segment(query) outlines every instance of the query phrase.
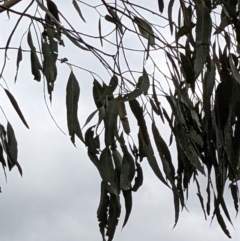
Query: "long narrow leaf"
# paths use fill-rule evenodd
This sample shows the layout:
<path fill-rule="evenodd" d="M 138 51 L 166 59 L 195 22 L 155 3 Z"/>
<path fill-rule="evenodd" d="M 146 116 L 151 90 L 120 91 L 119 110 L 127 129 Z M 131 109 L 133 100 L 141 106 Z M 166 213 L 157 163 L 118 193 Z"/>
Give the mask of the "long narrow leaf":
<path fill-rule="evenodd" d="M 11 93 L 6 89 L 4 89 L 9 99 L 17 113 L 20 118 L 26 127 L 29 129 L 29 127 L 21 111 L 17 102 Z"/>
<path fill-rule="evenodd" d="M 84 142 L 77 114 L 78 114 L 78 103 L 80 92 L 80 88 L 77 80 L 73 72 L 71 72 L 68 81 L 66 91 L 66 98 L 67 116 L 67 120 L 69 135 L 71 136 L 71 140 L 74 145 L 75 143 L 75 135 L 77 135 L 78 136 L 80 140 Z"/>
<path fill-rule="evenodd" d="M 83 16 L 79 6 L 76 1 L 77 0 L 74 0 L 72 1 L 73 5 L 81 18 L 84 22 L 86 22 Z"/>

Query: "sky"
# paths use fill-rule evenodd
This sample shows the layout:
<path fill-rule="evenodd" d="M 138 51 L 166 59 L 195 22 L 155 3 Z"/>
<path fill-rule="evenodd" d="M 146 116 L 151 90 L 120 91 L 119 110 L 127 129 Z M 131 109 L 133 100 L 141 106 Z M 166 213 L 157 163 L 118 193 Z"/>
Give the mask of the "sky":
<path fill-rule="evenodd" d="M 16 98 L 31 129 L 26 129 L 13 109 L 2 89 L 1 91 L 1 106 L 12 125 L 18 140 L 19 154 L 19 161 L 23 169 L 23 177 L 21 177 L 15 167 L 9 174 L 7 184 L 3 172 L 0 172 L 0 185 L 2 189 L 0 196 L 0 240 L 9 241 L 72 241 L 87 240 L 92 241 L 101 240 L 96 214 L 100 196 L 100 178 L 96 169 L 86 155 L 86 149 L 79 140 L 76 147 L 73 146 L 68 136 L 63 134 L 56 126 L 47 110 L 43 94 L 43 82 L 38 83 L 34 81 L 29 68 L 29 53 L 24 53 L 16 85 L 14 79 L 16 67 L 16 51 L 9 51 L 9 58 L 4 77 L 8 84 L 11 92 Z M 114 240 L 119 241 L 130 241 L 134 240 L 143 241 L 149 240 L 153 241 L 162 240 L 174 241 L 179 240 L 192 241 L 213 240 L 224 241 L 229 240 L 223 233 L 215 219 L 211 222 L 211 216 L 205 222 L 196 193 L 194 184 L 190 187 L 187 205 L 188 209 L 181 212 L 177 226 L 173 230 L 174 220 L 174 211 L 172 193 L 162 185 L 144 160 L 141 164 L 144 171 L 144 183 L 137 193 L 133 193 L 133 208 L 131 216 L 125 228 L 121 229 L 125 212 L 122 205 L 122 213 Z M 67 133 L 66 119 L 65 96 L 66 85 L 70 71 L 68 66 L 59 64 L 57 81 L 53 95 L 53 101 L 49 108 L 55 120 L 63 131 Z M 81 126 L 94 108 L 94 105 L 90 96 L 93 78 L 84 71 L 73 69 L 82 90 L 79 105 L 79 114 Z M 84 24 L 72 8 L 71 1 L 63 0 L 58 0 L 57 3 L 60 10 L 76 25 L 84 32 L 91 31 L 97 33 L 98 20 L 94 14 L 81 10 L 88 24 Z M 69 61 L 78 65 L 92 68 L 107 78 L 109 78 L 100 65 L 92 56 L 81 51 L 76 52 L 76 48 L 66 41 L 67 47 L 60 49 L 60 58 L 68 57 Z M 6 32 L 10 30 L 16 18 L 11 13 L 9 21 L 6 13 L 1 13 L 0 18 L 2 25 L 0 32 L 0 48 L 5 45 L 7 35 Z M 226 222 L 234 240 L 240 240 L 240 219 L 235 217 L 231 198 L 227 198 L 227 202 L 233 220 L 234 228 Z M 11 45 L 18 48 L 20 39 L 29 26 L 25 22 L 19 28 Z M 20 10 L 24 7 L 26 3 L 20 3 L 13 9 Z M 27 49 L 26 36 L 22 43 L 22 49 Z M 4 51 L 0 50 L 0 64 L 2 65 Z M 137 56 L 131 56 L 131 61 L 138 61 Z M 201 191 L 205 196 L 205 185 Z M 1 113 L 1 122 L 5 121 Z M 93 5 L 99 0 L 92 0 Z M 164 62 L 164 59 L 158 60 Z"/>

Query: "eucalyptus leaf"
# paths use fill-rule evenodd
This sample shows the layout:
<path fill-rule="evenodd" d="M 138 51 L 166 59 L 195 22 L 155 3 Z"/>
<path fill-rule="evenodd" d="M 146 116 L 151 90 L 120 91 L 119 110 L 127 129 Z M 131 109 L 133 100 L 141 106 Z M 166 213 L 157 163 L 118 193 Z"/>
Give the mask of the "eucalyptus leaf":
<path fill-rule="evenodd" d="M 104 148 L 100 156 L 99 167 L 100 174 L 102 178 L 102 180 L 107 182 L 112 183 L 114 182 L 115 174 L 115 172 L 111 155 L 109 148 L 105 147 L 107 148 Z"/>
<path fill-rule="evenodd" d="M 104 119 L 105 129 L 105 144 L 107 147 L 113 144 L 115 134 L 114 134 L 116 126 L 117 126 L 117 121 L 119 105 L 120 100 L 118 99 L 114 99 L 110 101 L 108 107 L 107 105 L 106 114 Z"/>
<path fill-rule="evenodd" d="M 123 190 L 123 194 L 125 202 L 125 208 L 126 212 L 122 228 L 124 228 L 124 227 L 126 224 L 128 220 L 131 213 L 132 207 L 132 194 L 131 190 Z"/>
<path fill-rule="evenodd" d="M 126 155 L 123 156 L 123 157 L 121 169 L 120 180 L 120 189 L 123 190 L 130 190 L 131 183 L 129 181 L 129 165 Z"/>
<path fill-rule="evenodd" d="M 110 21 L 111 22 L 115 23 L 116 24 L 116 28 L 119 29 L 120 33 L 123 34 L 123 27 L 121 23 L 121 21 L 117 14 L 115 10 L 114 10 L 110 7 L 108 7 L 108 10 L 112 17 Z"/>
<path fill-rule="evenodd" d="M 20 118 L 25 126 L 29 129 L 29 127 L 22 113 L 16 100 L 12 94 L 6 89 L 4 89 L 12 105 Z"/>
<path fill-rule="evenodd" d="M 18 49 L 17 59 L 17 63 L 16 64 L 17 68 L 15 77 L 15 81 L 16 83 L 18 72 L 19 67 L 21 60 L 22 62 L 22 49 L 20 45 Z"/>
<path fill-rule="evenodd" d="M 21 176 L 22 176 L 22 169 L 18 162 L 18 144 L 16 139 L 14 130 L 13 130 L 12 126 L 8 121 L 7 126 L 7 146 L 8 162 L 9 171 L 10 170 L 16 165 Z"/>
<path fill-rule="evenodd" d="M 103 45 L 103 40 L 101 26 L 101 18 L 99 18 L 98 28 L 99 32 L 99 36 L 101 44 L 102 47 Z"/>
<path fill-rule="evenodd" d="M 164 8 L 164 0 L 158 0 L 159 11 L 162 13 Z"/>
<path fill-rule="evenodd" d="M 108 193 L 106 187 L 106 182 L 102 181 L 101 184 L 101 191 L 100 202 L 97 211 L 97 216 L 99 223 L 100 232 L 102 235 L 103 241 L 105 241 L 105 229 L 107 226 L 108 209 L 109 205 L 109 198 Z"/>
<path fill-rule="evenodd" d="M 42 70 L 42 67 L 40 63 L 39 59 L 37 55 L 35 46 L 34 45 L 32 39 L 31 32 L 29 29 L 28 33 L 27 38 L 29 46 L 31 51 L 30 52 L 31 68 L 32 73 L 34 76 L 34 80 L 39 81 L 41 80 L 41 75 L 40 70 Z"/>
<path fill-rule="evenodd" d="M 149 43 L 150 46 L 154 46 L 155 44 L 155 39 L 153 30 L 150 24 L 145 20 L 135 16 L 134 19 L 134 21 L 137 25 L 140 33 L 147 39 L 148 39 Z"/>
<path fill-rule="evenodd" d="M 119 115 L 123 128 L 125 133 L 128 134 L 130 133 L 130 125 L 128 119 L 126 110 L 125 106 L 125 102 L 121 101 L 119 107 Z"/>
<path fill-rule="evenodd" d="M 138 163 L 136 163 L 137 170 L 136 168 L 137 176 L 135 178 L 135 182 L 133 186 L 132 191 L 136 191 L 135 192 L 142 186 L 143 182 L 143 172 L 140 164 Z"/>
<path fill-rule="evenodd" d="M 240 76 L 239 72 L 236 67 L 233 61 L 233 59 L 232 54 L 229 54 L 229 62 L 232 72 L 234 78 L 240 85 Z"/>
<path fill-rule="evenodd" d="M 78 118 L 78 102 L 80 94 L 80 89 L 79 84 L 73 72 L 71 72 L 68 81 L 66 89 L 66 97 L 67 117 L 67 121 L 69 134 L 71 138 L 72 143 L 75 145 L 75 135 L 77 135 L 78 136 L 80 140 L 84 142 Z"/>
<path fill-rule="evenodd" d="M 92 119 L 98 111 L 99 110 L 96 110 L 94 111 L 90 114 L 86 120 L 86 121 L 83 127 L 81 128 L 84 128 Z"/>
<path fill-rule="evenodd" d="M 81 18 L 84 22 L 86 22 L 83 16 L 80 8 L 76 1 L 77 0 L 74 0 L 72 1 L 73 5 Z"/>
<path fill-rule="evenodd" d="M 143 93 L 146 95 L 150 85 L 150 83 L 148 75 L 144 67 L 143 71 L 143 75 L 140 77 L 136 86 L 136 89 L 138 89 Z"/>

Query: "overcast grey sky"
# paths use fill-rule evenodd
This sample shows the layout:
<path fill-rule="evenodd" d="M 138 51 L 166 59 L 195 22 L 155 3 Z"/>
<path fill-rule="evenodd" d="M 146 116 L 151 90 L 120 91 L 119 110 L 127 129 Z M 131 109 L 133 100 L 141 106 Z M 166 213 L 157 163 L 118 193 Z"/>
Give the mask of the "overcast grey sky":
<path fill-rule="evenodd" d="M 96 211 L 99 203 L 100 185 L 100 178 L 98 172 L 86 155 L 86 149 L 79 141 L 76 148 L 72 145 L 68 137 L 59 131 L 47 112 L 43 97 L 43 84 L 34 81 L 29 68 L 29 54 L 24 53 L 16 86 L 14 82 L 16 57 L 16 52 L 10 51 L 8 65 L 4 75 L 10 90 L 16 98 L 30 127 L 28 131 L 22 124 L 2 90 L 1 91 L 1 105 L 14 128 L 19 146 L 19 161 L 23 169 L 22 179 L 15 167 L 9 175 L 7 184 L 2 172 L 0 172 L 0 183 L 3 192 L 0 196 L 0 240 L 9 241 L 74 241 L 85 240 L 92 241 L 101 240 L 96 215 Z M 179 240 L 192 241 L 213 240 L 224 241 L 228 240 L 219 227 L 215 218 L 210 228 L 211 217 L 205 222 L 196 193 L 196 187 L 190 188 L 188 205 L 189 213 L 185 210 L 181 213 L 178 225 L 172 230 L 174 222 L 174 211 L 172 193 L 160 183 L 148 166 L 146 160 L 141 164 L 144 170 L 144 183 L 137 193 L 133 194 L 134 203 L 132 213 L 129 222 L 121 232 L 124 214 L 124 207 L 122 207 L 122 215 L 115 236 L 115 241 L 144 241 L 149 240 L 154 241 L 161 240 L 172 241 Z M 65 105 L 65 88 L 70 71 L 67 66 L 58 64 L 58 77 L 53 96 L 53 103 L 51 107 L 52 114 L 62 129 L 67 133 Z M 89 97 L 92 85 L 92 77 L 83 71 L 73 69 L 82 90 L 79 106 L 79 114 L 82 126 L 87 117 L 94 109 L 92 101 Z M 70 0 L 57 0 L 58 8 L 74 22 L 79 24 L 84 32 L 91 31 L 97 33 L 98 20 L 90 13 L 83 11 L 87 24 L 83 23 L 75 13 Z M 67 47 L 61 49 L 59 58 L 68 57 L 71 62 L 84 67 L 92 67 L 101 74 L 101 66 L 89 54 L 85 55 L 80 51 L 76 52 L 76 48 L 68 43 Z M 15 18 L 11 13 L 11 21 L 4 12 L 0 17 L 1 26 L 0 33 L 0 47 L 4 47 L 12 22 Z M 240 240 L 240 217 L 233 219 L 235 229 L 228 223 L 233 240 Z M 27 25 L 22 24 L 12 45 L 18 47 L 22 32 L 27 30 Z M 228 203 L 231 214 L 235 216 L 230 197 Z M 14 9 L 22 9 L 26 3 L 21 3 Z M 23 48 L 28 49 L 25 38 L 22 44 Z M 0 55 L 0 63 L 2 67 L 3 55 L 2 49 Z M 99 0 L 91 0 L 92 5 Z M 131 56 L 134 62 L 138 57 Z M 102 76 L 107 76 L 106 72 L 102 72 Z M 1 113 L 1 122 L 5 121 Z M 201 191 L 205 195 L 205 186 Z M 159 60 L 164 62 L 164 58 Z"/>

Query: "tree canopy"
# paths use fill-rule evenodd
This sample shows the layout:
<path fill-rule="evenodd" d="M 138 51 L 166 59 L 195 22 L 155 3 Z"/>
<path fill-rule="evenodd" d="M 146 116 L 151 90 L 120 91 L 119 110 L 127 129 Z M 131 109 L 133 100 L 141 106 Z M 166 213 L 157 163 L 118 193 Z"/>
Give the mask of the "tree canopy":
<path fill-rule="evenodd" d="M 186 209 L 189 185 L 196 185 L 200 205 L 205 217 L 216 218 L 223 232 L 230 238 L 226 220 L 232 225 L 232 220 L 225 201 L 227 195 L 232 197 L 233 206 L 238 214 L 239 196 L 238 181 L 240 177 L 240 88 L 239 60 L 240 46 L 240 2 L 236 0 L 185 0 L 173 1 L 155 0 L 150 4 L 146 1 L 122 0 L 109 1 L 97 0 L 91 2 L 83 0 L 73 0 L 69 5 L 80 17 L 75 23 L 69 22 L 62 10 L 58 8 L 57 2 L 36 0 L 30 1 L 23 12 L 17 12 L 13 6 L 21 0 L 5 0 L 0 7 L 0 13 L 7 13 L 10 19 L 13 14 L 19 17 L 4 47 L 4 61 L 0 70 L 1 85 L 19 117 L 25 126 L 29 128 L 28 123 L 24 116 L 24 107 L 18 105 L 16 98 L 12 94 L 4 77 L 8 63 L 7 53 L 12 50 L 16 51 L 16 75 L 13 81 L 17 82 L 23 59 L 29 58 L 29 69 L 35 81 L 45 83 L 48 103 L 54 102 L 54 88 L 58 83 L 58 69 L 65 65 L 69 67 L 69 76 L 66 87 L 66 123 L 71 141 L 74 145 L 79 144 L 78 139 L 85 145 L 88 156 L 101 176 L 101 192 L 97 215 L 100 230 L 103 240 L 113 240 L 114 235 L 123 206 L 126 210 L 122 228 L 126 225 L 131 213 L 133 203 L 132 194 L 142 187 L 144 171 L 141 165 L 142 160 L 147 161 L 159 181 L 172 191 L 175 214 L 174 227 L 177 223 L 181 209 Z M 15 165 L 22 176 L 22 170 L 18 158 L 17 141 L 12 124 L 8 120 L 6 126 L 0 124 L 0 161 L 6 176 L 6 169 L 11 170 Z M 80 69 L 89 74 L 89 81 L 93 81 L 91 97 L 96 106 L 87 118 L 78 115 L 80 90 L 85 88 L 80 76 L 75 75 L 75 69 Z M 101 68 L 106 72 L 106 76 L 100 76 L 96 67 L 90 64 L 88 69 L 68 60 L 68 56 L 60 58 L 62 49 L 67 49 L 69 45 L 73 45 L 79 53 L 87 53 L 99 61 Z M 27 19 L 29 23 L 19 42 L 19 47 L 15 48 L 11 44 L 23 19 Z M 81 26 L 87 25 L 93 14 L 99 19 L 95 24 L 95 29 L 83 32 Z M 207 189 L 206 201 L 202 194 L 201 188 Z M 170 150 L 170 146 L 175 148 L 176 156 Z M 28 49 L 23 49 L 24 42 L 28 44 Z M 165 129 L 169 130 L 167 139 Z M 120 203 L 120 195 L 124 201 Z M 230 191 L 225 190 L 228 186 Z"/>

